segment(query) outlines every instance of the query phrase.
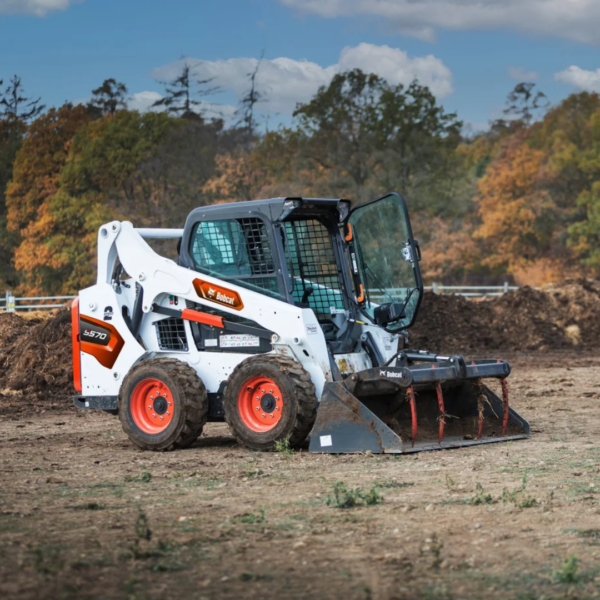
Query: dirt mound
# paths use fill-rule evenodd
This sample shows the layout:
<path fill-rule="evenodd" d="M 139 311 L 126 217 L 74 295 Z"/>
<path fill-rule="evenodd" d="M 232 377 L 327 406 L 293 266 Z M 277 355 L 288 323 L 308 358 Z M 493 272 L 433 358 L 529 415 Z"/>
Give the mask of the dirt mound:
<path fill-rule="evenodd" d="M 49 318 L 27 320 L 13 314 L 0 315 L 0 390 L 22 392 L 29 397 L 34 396 L 40 400 L 53 401 L 68 401 L 73 392 L 72 385 L 72 367 L 70 321 L 70 309 L 62 308 Z"/>
<path fill-rule="evenodd" d="M 514 352 L 580 348 L 588 350 L 600 348 L 600 280 L 577 279 L 547 286 L 540 291 L 525 287 L 496 298 L 476 301 L 457 296 L 426 294 L 417 322 L 410 332 L 411 347 L 442 353 L 476 355 L 496 351 Z M 0 314 L 0 402 L 3 394 L 16 393 L 56 407 L 69 405 L 73 393 L 70 320 L 70 310 L 64 307 L 48 318 L 25 319 L 14 314 Z"/>
<path fill-rule="evenodd" d="M 600 281 L 587 279 L 576 279 L 546 286 L 540 290 L 524 287 L 499 297 L 473 302 L 459 296 L 445 296 L 426 293 L 417 323 L 411 331 L 411 346 L 447 353 L 484 352 L 488 350 L 520 351 L 545 350 L 568 348 L 600 348 Z"/>

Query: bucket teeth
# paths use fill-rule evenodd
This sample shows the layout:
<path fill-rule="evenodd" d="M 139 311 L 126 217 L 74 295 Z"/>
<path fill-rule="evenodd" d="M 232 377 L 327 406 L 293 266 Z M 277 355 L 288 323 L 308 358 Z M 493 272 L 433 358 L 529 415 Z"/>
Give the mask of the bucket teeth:
<path fill-rule="evenodd" d="M 445 423 L 445 413 L 443 393 L 441 387 L 441 383 L 437 382 L 436 385 L 436 389 L 439 408 L 440 412 L 439 421 L 439 425 L 438 444 L 441 444 L 443 438 Z"/>
<path fill-rule="evenodd" d="M 411 411 L 412 427 L 412 446 L 413 448 L 416 440 L 417 432 L 417 416 L 415 399 L 414 390 L 412 386 L 407 388 L 407 392 L 409 399 Z"/>

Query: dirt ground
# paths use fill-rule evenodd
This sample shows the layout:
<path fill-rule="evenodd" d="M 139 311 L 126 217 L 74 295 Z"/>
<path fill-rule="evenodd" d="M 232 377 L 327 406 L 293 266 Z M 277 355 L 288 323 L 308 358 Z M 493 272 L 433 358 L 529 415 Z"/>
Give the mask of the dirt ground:
<path fill-rule="evenodd" d="M 572 354 L 510 356 L 514 369 L 510 381 L 513 406 L 532 424 L 531 440 L 404 456 L 323 456 L 300 452 L 258 453 L 236 446 L 225 425 L 211 424 L 192 449 L 168 453 L 146 453 L 132 446 L 122 432 L 117 418 L 100 412 L 78 412 L 65 401 L 46 405 L 42 412 L 16 413 L 11 408 L 28 400 L 22 393 L 4 395 L 0 417 L 0 598 L 197 598 L 339 598 L 350 599 L 600 598 L 600 354 Z M 327 502 L 337 481 L 361 490 L 374 504 L 343 508 Z"/>

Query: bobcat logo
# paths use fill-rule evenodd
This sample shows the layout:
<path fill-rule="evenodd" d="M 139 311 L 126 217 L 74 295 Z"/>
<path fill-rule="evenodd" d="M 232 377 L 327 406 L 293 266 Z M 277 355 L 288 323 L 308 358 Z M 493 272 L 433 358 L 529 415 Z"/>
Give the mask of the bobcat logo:
<path fill-rule="evenodd" d="M 206 299 L 210 301 L 230 307 L 236 310 L 242 310 L 244 306 L 241 298 L 237 292 L 220 286 L 214 283 L 205 282 L 200 279 L 193 279 L 193 285 L 195 290 L 199 297 Z"/>

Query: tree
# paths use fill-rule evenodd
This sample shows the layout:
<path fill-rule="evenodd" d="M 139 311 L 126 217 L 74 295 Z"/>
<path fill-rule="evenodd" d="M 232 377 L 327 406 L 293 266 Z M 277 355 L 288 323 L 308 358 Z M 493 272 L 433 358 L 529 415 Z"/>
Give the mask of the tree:
<path fill-rule="evenodd" d="M 41 97 L 37 99 L 27 98 L 24 94 L 21 78 L 14 74 L 4 91 L 0 91 L 0 106 L 3 112 L 2 114 L 3 118 L 7 118 L 20 119 L 26 123 L 36 118 L 43 112 L 45 106 L 40 104 Z M 0 80 L 0 88 L 4 82 Z"/>
<path fill-rule="evenodd" d="M 460 140 L 461 123 L 454 114 L 445 113 L 429 90 L 415 82 L 406 88 L 402 85 L 393 86 L 379 76 L 356 69 L 335 75 L 329 85 L 320 89 L 310 102 L 297 106 L 294 115 L 298 120 L 298 130 L 304 137 L 308 155 L 322 170 L 337 172 L 340 182 L 348 177 L 355 188 L 349 192 L 361 199 L 384 187 L 396 187 L 408 195 L 436 176 L 440 181 L 451 169 L 447 158 L 456 148 Z"/>
<path fill-rule="evenodd" d="M 7 188 L 6 202 L 7 210 L 7 229 L 12 236 L 17 247 L 15 251 L 17 271 L 28 280 L 24 290 L 39 292 L 47 291 L 41 281 L 31 276 L 26 267 L 28 260 L 39 260 L 43 250 L 38 243 L 38 238 L 32 238 L 32 231 L 40 232 L 49 226 L 49 214 L 48 207 L 50 200 L 58 191 L 60 174 L 67 159 L 70 144 L 76 132 L 89 121 L 90 117 L 85 107 L 67 104 L 57 109 L 51 109 L 31 124 L 22 145 L 17 154 L 12 171 L 12 180 Z"/>
<path fill-rule="evenodd" d="M 485 256 L 483 263 L 493 270 L 513 274 L 518 281 L 525 282 L 524 274 L 528 275 L 530 284 L 537 271 L 542 271 L 545 277 L 550 270 L 552 260 L 557 265 L 564 261 L 564 247 L 556 237 L 559 227 L 560 214 L 549 190 L 546 168 L 547 158 L 545 151 L 530 148 L 522 134 L 507 140 L 479 183 L 480 196 L 478 200 L 481 224 L 474 236 L 484 241 L 483 249 Z"/>
<path fill-rule="evenodd" d="M 195 98 L 210 96 L 217 93 L 221 90 L 218 86 L 206 87 L 214 78 L 195 80 L 192 75 L 190 65 L 185 61 L 180 75 L 170 82 L 161 82 L 165 88 L 166 96 L 154 102 L 153 106 L 158 107 L 164 107 L 168 112 L 177 116 L 189 119 L 201 117 L 205 111 L 203 109 L 204 102 Z"/>
<path fill-rule="evenodd" d="M 521 121 L 528 127 L 531 123 L 536 112 L 543 111 L 549 107 L 549 102 L 546 95 L 541 90 L 534 93 L 535 83 L 522 82 L 517 84 L 507 97 L 507 105 L 503 112 L 510 117 L 515 117 Z"/>
<path fill-rule="evenodd" d="M 12 178 L 14 161 L 21 146 L 27 129 L 26 123 L 19 119 L 9 118 L 0 119 L 0 285 L 14 289 L 17 281 L 12 259 L 12 254 L 17 243 L 17 236 L 12 232 L 8 231 L 7 224 L 6 189 Z"/>
<path fill-rule="evenodd" d="M 91 110 L 100 116 L 108 114 L 115 114 L 117 110 L 126 108 L 126 97 L 128 90 L 125 84 L 117 82 L 113 77 L 105 80 L 101 86 L 92 91 L 93 95 L 88 105 Z"/>
<path fill-rule="evenodd" d="M 256 78 L 264 56 L 264 49 L 260 58 L 257 62 L 255 68 L 247 74 L 250 86 L 248 90 L 240 102 L 240 107 L 236 113 L 242 115 L 241 119 L 237 125 L 242 125 L 245 129 L 249 140 L 254 138 L 257 125 L 254 114 L 255 105 L 264 100 L 264 95 L 257 88 Z"/>

